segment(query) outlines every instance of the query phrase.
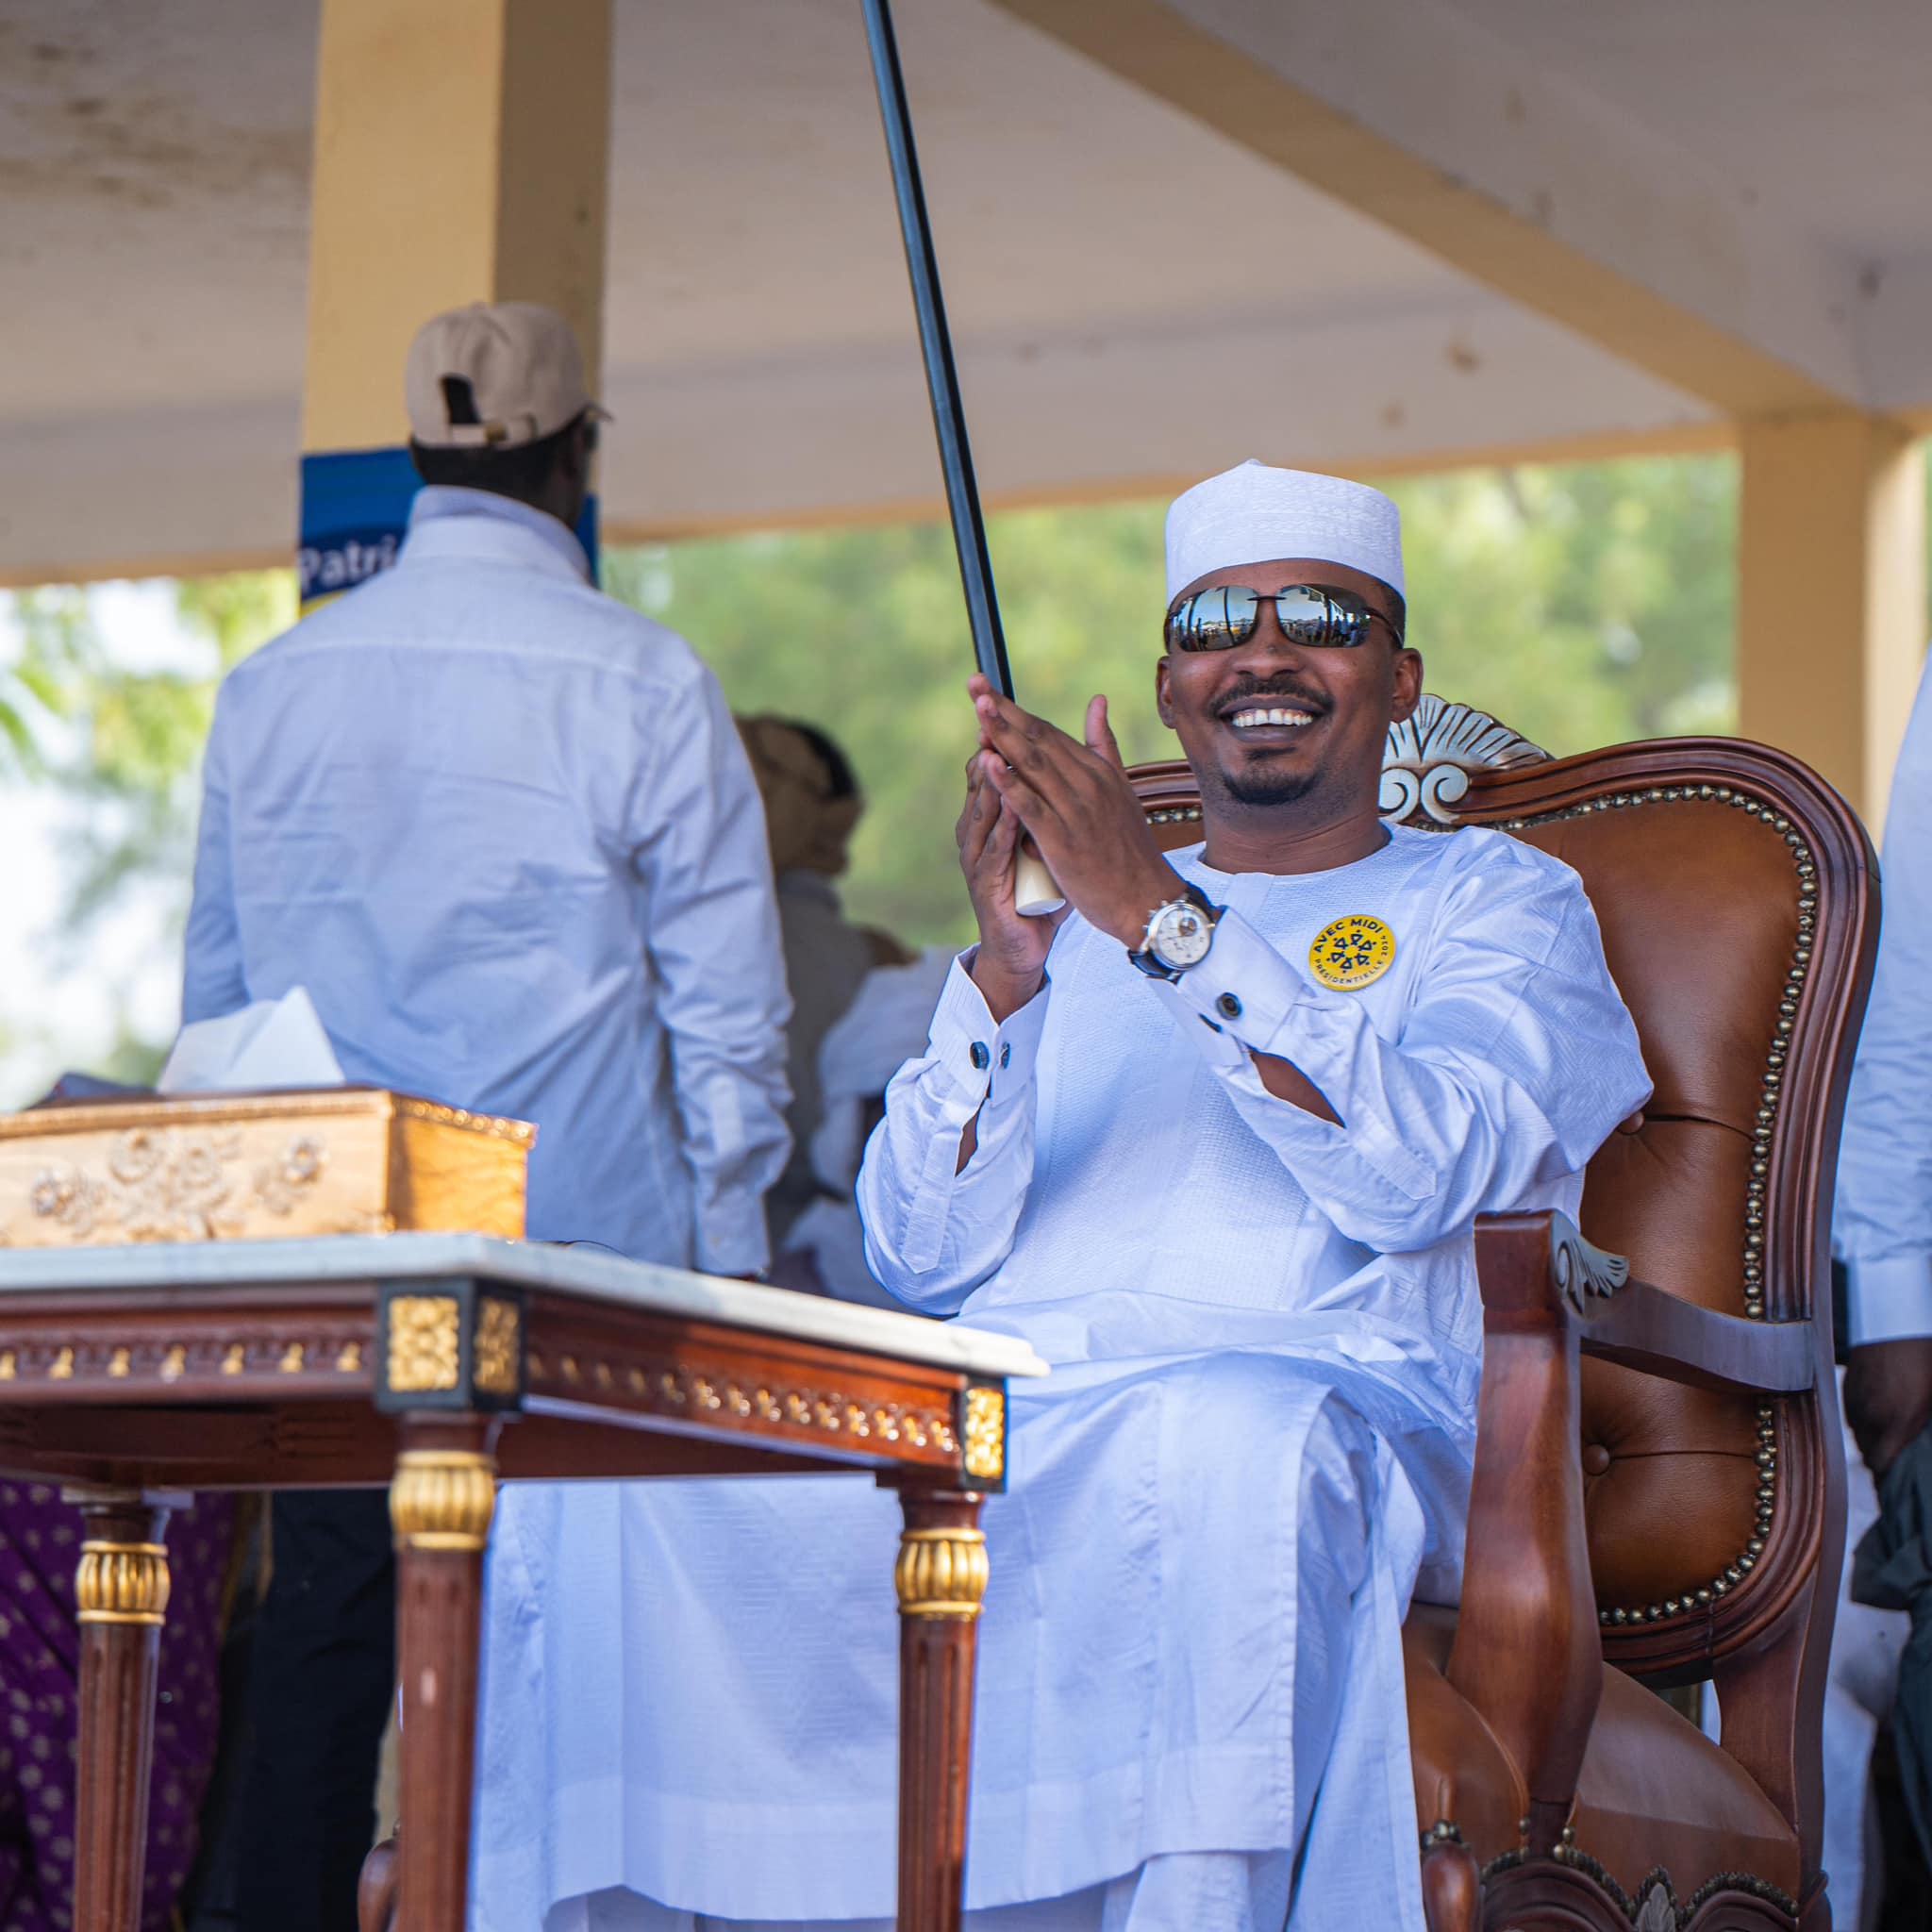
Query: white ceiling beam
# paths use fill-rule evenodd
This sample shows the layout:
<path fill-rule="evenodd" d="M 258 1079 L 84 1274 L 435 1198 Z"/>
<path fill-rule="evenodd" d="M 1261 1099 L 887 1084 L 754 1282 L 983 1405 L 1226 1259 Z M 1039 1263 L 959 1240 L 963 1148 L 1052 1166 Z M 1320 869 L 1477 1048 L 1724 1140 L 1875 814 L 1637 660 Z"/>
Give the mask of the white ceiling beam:
<path fill-rule="evenodd" d="M 1707 410 L 1518 308 L 1474 292 L 1468 301 L 1405 314 L 1338 315 L 1315 326 L 1266 314 L 962 339 L 962 376 L 982 486 L 997 507 L 1158 494 L 1246 457 L 1383 474 L 1494 459 L 1583 458 L 1640 448 L 1711 446 L 1729 433 Z M 926 399 L 909 319 L 903 336 L 820 356 L 611 370 L 605 394 L 617 418 L 605 439 L 601 483 L 607 529 L 624 539 L 940 514 L 942 497 Z M 69 415 L 12 426 L 0 450 L 0 583 L 173 573 L 289 559 L 293 552 L 296 404 L 292 398 L 229 407 Z"/>
<path fill-rule="evenodd" d="M 1386 474 L 1494 459 L 1582 458 L 1639 448 L 1712 446 L 1729 434 L 1709 411 L 1531 314 L 1476 292 L 1468 301 L 1420 312 L 1336 316 L 1315 326 L 1266 315 L 967 338 L 958 351 L 980 480 L 991 504 L 1006 506 L 1158 494 L 1245 458 Z M 910 318 L 903 337 L 818 356 L 609 371 L 601 484 L 607 528 L 624 539 L 940 514 L 941 479 Z M 52 418 L 12 426 L 0 450 L 0 583 L 173 573 L 292 557 L 297 405 L 292 399 L 244 405 Z"/>
<path fill-rule="evenodd" d="M 0 440 L 0 587 L 118 578 L 196 575 L 293 561 L 296 534 L 300 402 L 292 391 L 285 398 L 11 419 Z"/>
<path fill-rule="evenodd" d="M 1247 458 L 1373 473 L 1458 465 L 1500 455 L 1577 456 L 1723 441 L 1726 433 L 1706 409 L 1529 313 L 1477 294 L 1465 304 L 1418 313 L 1340 316 L 1315 327 L 1265 316 L 969 339 L 959 344 L 962 383 L 980 483 L 991 504 L 1008 505 L 1158 493 Z M 618 420 L 605 442 L 606 508 L 612 528 L 657 535 L 940 511 L 941 480 L 910 325 L 902 340 L 794 360 L 612 373 L 609 400 Z"/>
<path fill-rule="evenodd" d="M 1496 37 L 1450 8 L 1390 0 L 994 0 L 1001 7 L 1359 212 L 1381 222 L 1491 288 L 1730 415 L 1752 418 L 1864 403 L 1858 309 L 1871 296 L 1854 269 L 1784 228 L 1777 212 L 1574 84 L 1534 68 Z M 1281 245 L 1292 238 L 1256 237 L 1256 246 Z"/>
<path fill-rule="evenodd" d="M 1867 271 L 1868 298 L 1861 312 L 1860 342 L 1871 408 L 1906 421 L 1920 436 L 1932 435 L 1932 256 L 1916 256 Z"/>

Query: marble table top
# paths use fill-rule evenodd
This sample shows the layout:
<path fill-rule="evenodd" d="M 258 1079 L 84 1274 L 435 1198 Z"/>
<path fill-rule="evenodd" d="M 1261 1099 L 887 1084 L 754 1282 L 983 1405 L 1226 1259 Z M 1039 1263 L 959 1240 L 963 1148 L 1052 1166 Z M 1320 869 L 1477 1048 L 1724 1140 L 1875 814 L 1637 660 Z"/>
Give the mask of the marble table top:
<path fill-rule="evenodd" d="M 988 1376 L 1035 1376 L 1048 1371 L 1024 1340 L 946 1322 L 638 1261 L 597 1248 L 504 1240 L 480 1234 L 402 1232 L 240 1241 L 0 1251 L 0 1295 L 54 1291 L 182 1287 L 218 1292 L 221 1288 L 375 1278 L 388 1281 L 464 1274 L 531 1288 L 565 1291 L 657 1313 L 741 1326 Z"/>

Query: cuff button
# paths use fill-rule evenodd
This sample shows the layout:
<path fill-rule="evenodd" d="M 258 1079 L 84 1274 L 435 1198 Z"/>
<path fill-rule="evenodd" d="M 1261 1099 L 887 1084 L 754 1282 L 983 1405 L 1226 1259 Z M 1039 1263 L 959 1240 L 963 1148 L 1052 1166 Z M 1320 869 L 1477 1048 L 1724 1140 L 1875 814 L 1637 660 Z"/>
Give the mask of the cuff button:
<path fill-rule="evenodd" d="M 1240 1018 L 1243 1009 L 1241 1002 L 1237 996 L 1231 992 L 1224 992 L 1217 998 L 1216 1005 L 1222 1014 L 1231 1020 Z"/>
<path fill-rule="evenodd" d="M 989 1066 L 991 1058 L 988 1046 L 983 1042 L 975 1041 L 972 1043 L 970 1057 L 972 1064 L 975 1070 L 984 1072 Z"/>

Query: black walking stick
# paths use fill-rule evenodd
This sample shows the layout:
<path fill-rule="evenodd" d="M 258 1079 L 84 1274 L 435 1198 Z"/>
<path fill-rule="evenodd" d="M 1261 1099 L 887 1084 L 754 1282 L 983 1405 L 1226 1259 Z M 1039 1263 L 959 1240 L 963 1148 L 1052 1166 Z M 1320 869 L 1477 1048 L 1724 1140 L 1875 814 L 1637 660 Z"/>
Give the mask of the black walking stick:
<path fill-rule="evenodd" d="M 1002 695 L 1011 699 L 1013 691 L 963 411 L 919 169 L 911 122 L 887 0 L 863 0 L 869 44 L 895 190 L 936 432 L 974 651 L 979 670 Z M 1034 917 L 1057 911 L 1064 902 L 1045 864 L 1024 843 L 1015 861 L 1015 904 L 1021 913 Z"/>

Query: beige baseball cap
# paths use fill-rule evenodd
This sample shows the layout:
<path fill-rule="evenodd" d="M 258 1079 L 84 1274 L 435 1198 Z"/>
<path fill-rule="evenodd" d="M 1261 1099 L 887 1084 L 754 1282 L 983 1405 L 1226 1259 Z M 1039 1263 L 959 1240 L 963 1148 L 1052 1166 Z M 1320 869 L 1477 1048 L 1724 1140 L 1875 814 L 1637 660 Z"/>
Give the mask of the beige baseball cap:
<path fill-rule="evenodd" d="M 577 343 L 570 325 L 557 311 L 531 302 L 472 305 L 438 315 L 423 325 L 409 346 L 405 374 L 406 403 L 413 440 L 426 448 L 516 447 L 557 433 L 588 410 L 604 419 L 608 415 L 590 396 Z"/>

